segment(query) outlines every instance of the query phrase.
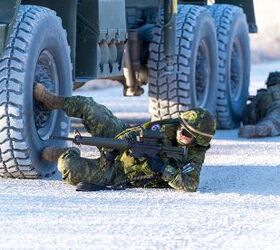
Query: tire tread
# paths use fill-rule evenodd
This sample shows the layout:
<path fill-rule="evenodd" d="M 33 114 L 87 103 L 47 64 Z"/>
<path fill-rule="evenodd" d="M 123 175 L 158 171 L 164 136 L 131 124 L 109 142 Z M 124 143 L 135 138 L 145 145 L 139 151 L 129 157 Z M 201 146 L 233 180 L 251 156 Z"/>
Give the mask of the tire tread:
<path fill-rule="evenodd" d="M 48 16 L 53 15 L 61 22 L 61 19 L 57 17 L 55 12 L 44 7 L 40 7 L 29 5 L 23 5 L 25 6 L 20 6 L 15 23 L 5 49 L 0 60 L 0 98 L 1 96 L 0 108 L 0 176 L 4 177 L 25 178 L 39 178 L 38 173 L 32 164 L 29 156 L 30 154 L 28 145 L 24 134 L 24 130 L 23 103 L 24 105 L 23 84 L 25 66 L 24 62 L 29 52 L 32 48 L 29 46 L 31 42 L 33 33 L 37 24 L 38 19 L 43 19 Z"/>

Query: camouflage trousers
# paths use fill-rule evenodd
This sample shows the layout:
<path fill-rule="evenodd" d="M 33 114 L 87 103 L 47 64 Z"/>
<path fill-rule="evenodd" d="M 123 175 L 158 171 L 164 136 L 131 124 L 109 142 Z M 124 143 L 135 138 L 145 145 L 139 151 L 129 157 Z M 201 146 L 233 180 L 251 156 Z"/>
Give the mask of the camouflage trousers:
<path fill-rule="evenodd" d="M 83 181 L 101 185 L 113 185 L 125 178 L 125 174 L 121 165 L 114 162 L 110 163 L 101 154 L 101 157 L 96 159 L 90 159 L 81 157 L 79 149 L 75 148 L 69 148 L 58 160 L 58 168 L 61 173 L 63 178 L 67 183 L 75 185 L 78 183 Z M 93 136 L 109 137 L 113 138 L 127 127 L 127 125 L 113 115 L 111 111 L 104 106 L 97 103 L 91 98 L 80 96 L 75 96 L 71 97 L 67 97 L 65 100 L 63 109 L 67 115 L 72 117 L 81 118 L 83 124 L 88 132 Z"/>
<path fill-rule="evenodd" d="M 239 129 L 239 136 L 247 138 L 260 137 L 276 136 L 280 135 L 280 106 L 278 103 L 274 105 L 276 106 L 271 107 L 270 109 L 265 116 L 258 121 L 256 122 L 252 121 L 247 118 L 247 121 L 246 119 L 247 124 Z"/>

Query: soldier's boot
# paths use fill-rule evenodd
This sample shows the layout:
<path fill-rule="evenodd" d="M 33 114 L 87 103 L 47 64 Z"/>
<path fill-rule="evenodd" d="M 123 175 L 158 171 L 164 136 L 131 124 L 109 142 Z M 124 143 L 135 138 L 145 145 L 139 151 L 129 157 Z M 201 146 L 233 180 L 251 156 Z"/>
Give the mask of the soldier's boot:
<path fill-rule="evenodd" d="M 36 83 L 33 93 L 34 97 L 36 100 L 41 102 L 50 110 L 63 108 L 65 97 L 59 96 L 56 95 L 50 92 L 44 85 L 40 83 Z"/>
<path fill-rule="evenodd" d="M 41 157 L 45 160 L 52 162 L 57 162 L 59 158 L 62 154 L 68 150 L 68 148 L 63 148 L 55 147 L 49 146 L 51 147 L 46 147 L 42 150 L 41 155 Z"/>
<path fill-rule="evenodd" d="M 248 125 L 240 127 L 239 132 L 239 137 L 247 138 L 251 138 L 264 137 L 270 136 L 272 135 L 272 131 L 270 127 L 266 126 L 258 125 Z"/>
<path fill-rule="evenodd" d="M 255 129 L 256 131 L 256 137 L 268 137 L 272 136 L 272 128 L 268 126 L 258 125 L 257 125 Z"/>

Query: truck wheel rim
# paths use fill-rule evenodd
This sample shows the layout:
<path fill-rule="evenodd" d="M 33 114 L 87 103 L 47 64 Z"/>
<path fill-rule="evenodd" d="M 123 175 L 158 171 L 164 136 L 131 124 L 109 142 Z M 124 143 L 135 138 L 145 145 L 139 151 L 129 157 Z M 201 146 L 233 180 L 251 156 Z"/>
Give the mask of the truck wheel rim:
<path fill-rule="evenodd" d="M 36 65 L 35 74 L 35 83 L 38 82 L 43 84 L 47 89 L 56 94 L 59 94 L 59 87 L 58 89 L 59 84 L 57 67 L 53 56 L 50 51 L 46 49 L 41 52 Z M 43 104 L 39 102 L 34 99 L 34 118 L 35 124 L 39 137 L 43 140 L 47 140 L 52 133 L 54 128 L 57 115 L 57 111 L 55 110 L 51 111 L 46 108 Z"/>
<path fill-rule="evenodd" d="M 243 72 L 243 68 L 242 61 L 243 63 L 242 52 L 242 48 L 240 42 L 236 39 L 233 44 L 231 56 L 230 73 L 230 93 L 232 100 L 237 101 L 238 101 L 242 92 Z"/>
<path fill-rule="evenodd" d="M 209 92 L 209 85 L 210 79 L 209 75 L 210 73 L 210 63 L 209 50 L 206 41 L 202 40 L 201 41 L 198 50 L 196 62 L 195 79 L 195 100 L 196 106 L 205 107 L 207 100 L 207 99 Z"/>

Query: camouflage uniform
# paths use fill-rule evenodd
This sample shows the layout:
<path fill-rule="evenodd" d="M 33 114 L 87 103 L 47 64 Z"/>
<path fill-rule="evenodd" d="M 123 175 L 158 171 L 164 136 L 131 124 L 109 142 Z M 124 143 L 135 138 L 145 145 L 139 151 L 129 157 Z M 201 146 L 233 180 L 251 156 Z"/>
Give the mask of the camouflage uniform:
<path fill-rule="evenodd" d="M 105 155 L 106 151 L 101 150 L 101 157 L 97 159 L 88 159 L 80 157 L 80 153 L 78 149 L 73 148 L 68 150 L 60 156 L 58 163 L 58 167 L 64 179 L 69 183 L 75 185 L 82 181 L 102 185 L 117 185 L 122 182 L 129 180 L 131 187 L 172 187 L 179 190 L 190 191 L 196 191 L 199 183 L 199 177 L 206 150 L 210 147 L 209 143 L 210 139 L 205 140 L 202 136 L 198 141 L 200 144 L 194 143 L 188 146 L 188 156 L 183 162 L 182 159 L 170 159 L 162 157 L 161 159 L 165 167 L 164 171 L 161 176 L 155 176 L 148 163 L 147 158 L 134 158 L 129 150 L 118 155 L 110 162 Z M 179 146 L 176 140 L 176 132 L 178 127 L 181 123 L 179 119 L 169 119 L 156 122 L 149 122 L 143 125 L 130 128 L 117 118 L 104 106 L 97 104 L 90 98 L 78 96 L 66 98 L 63 110 L 70 116 L 82 118 L 84 124 L 88 132 L 93 136 L 99 136 L 114 137 L 118 139 L 124 139 L 132 141 L 136 141 L 136 136 L 140 134 L 141 127 L 154 130 L 158 129 L 166 135 L 163 144 L 168 145 Z M 190 161 L 193 167 L 184 169 Z"/>
<path fill-rule="evenodd" d="M 256 137 L 275 136 L 280 135 L 280 72 L 271 72 L 266 82 L 267 89 L 262 89 L 258 90 L 257 95 L 252 98 L 250 102 L 246 107 L 244 114 L 243 121 L 244 126 L 240 128 L 239 132 L 239 136 L 248 138 L 252 137 Z"/>

